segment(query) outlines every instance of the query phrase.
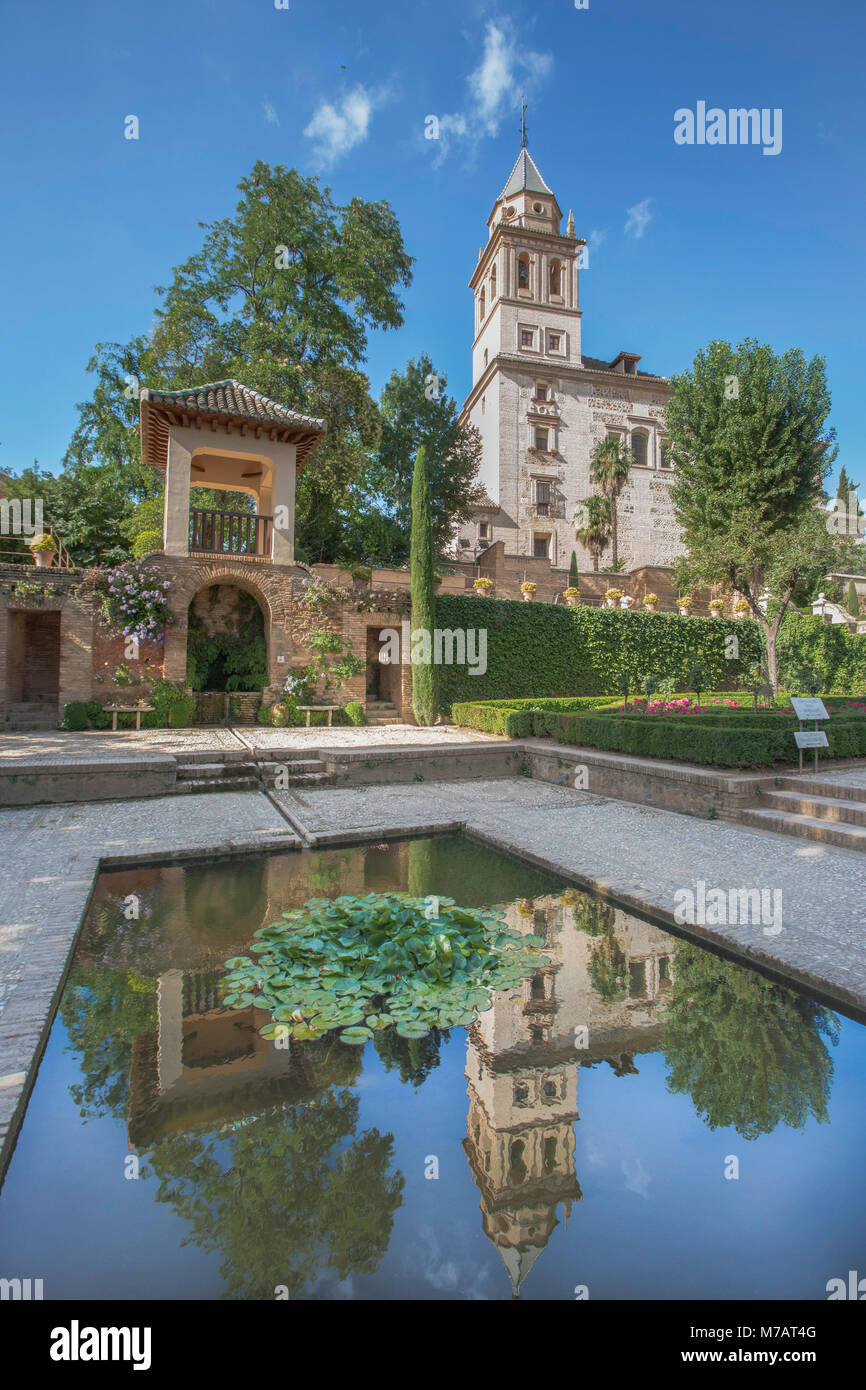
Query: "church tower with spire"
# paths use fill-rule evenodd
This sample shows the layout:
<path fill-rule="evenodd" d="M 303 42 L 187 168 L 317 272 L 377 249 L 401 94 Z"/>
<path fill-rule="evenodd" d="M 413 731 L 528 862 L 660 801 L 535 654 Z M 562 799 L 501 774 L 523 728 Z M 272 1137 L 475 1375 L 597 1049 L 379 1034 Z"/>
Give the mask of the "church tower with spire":
<path fill-rule="evenodd" d="M 620 553 L 627 570 L 645 565 L 670 565 L 682 548 L 668 495 L 671 478 L 661 417 L 670 389 L 665 378 L 638 370 L 639 354 L 620 351 L 611 362 L 584 356 L 578 276 L 587 263 L 586 241 L 577 235 L 571 209 L 562 232 L 563 211 L 528 150 L 524 117 L 520 154 L 488 218 L 488 234 L 469 284 L 474 296 L 472 388 L 460 418 L 478 428 L 482 442 L 481 484 L 486 497 L 458 534 L 458 557 L 466 558 L 501 540 L 507 557 L 547 558 L 553 566 L 567 571 L 572 550 L 576 550 L 581 570 L 592 568 L 592 558 L 574 539 L 574 514 L 580 502 L 595 491 L 589 475 L 592 448 L 607 433 L 617 433 L 634 454 L 634 469 L 618 506 Z"/>

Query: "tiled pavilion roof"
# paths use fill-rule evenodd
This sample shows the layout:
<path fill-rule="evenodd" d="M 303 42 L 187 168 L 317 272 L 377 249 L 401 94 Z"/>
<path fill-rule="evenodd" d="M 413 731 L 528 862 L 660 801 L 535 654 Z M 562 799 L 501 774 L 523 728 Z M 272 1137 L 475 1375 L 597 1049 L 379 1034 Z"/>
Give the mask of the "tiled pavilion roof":
<path fill-rule="evenodd" d="M 327 428 L 325 420 L 298 413 L 233 379 L 172 391 L 161 391 L 144 388 L 140 394 L 140 409 L 143 461 L 153 467 L 166 468 L 168 432 L 172 425 L 201 428 L 204 423 L 209 423 L 214 431 L 223 425 L 230 433 L 237 424 L 245 436 L 251 427 L 254 437 L 296 443 L 299 467 L 313 451 Z"/>

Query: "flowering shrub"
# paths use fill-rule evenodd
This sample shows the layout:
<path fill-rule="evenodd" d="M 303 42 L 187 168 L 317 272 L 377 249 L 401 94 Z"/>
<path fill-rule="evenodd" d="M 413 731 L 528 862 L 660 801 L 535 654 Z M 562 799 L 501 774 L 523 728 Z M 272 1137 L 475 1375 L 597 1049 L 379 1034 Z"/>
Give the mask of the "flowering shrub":
<path fill-rule="evenodd" d="M 301 582 L 303 591 L 300 601 L 306 608 L 315 609 L 346 601 L 352 597 L 351 593 L 348 589 L 334 585 L 326 579 L 321 578 L 305 579 Z"/>
<path fill-rule="evenodd" d="M 535 593 L 537 589 L 537 584 L 533 582 L 525 581 L 520 584 L 521 591 L 525 593 Z"/>
<path fill-rule="evenodd" d="M 136 638 L 139 642 L 161 642 L 166 627 L 176 621 L 168 605 L 167 596 L 171 586 L 167 579 L 162 579 L 152 570 L 134 570 L 118 569 L 108 573 L 108 593 L 103 602 L 104 616 L 111 625 L 120 628 L 124 636 Z"/>
<path fill-rule="evenodd" d="M 298 703 L 308 703 L 311 695 L 311 687 L 315 681 L 315 673 L 308 668 L 303 668 L 296 671 L 291 671 L 287 676 L 283 688 L 283 693 Z"/>
<path fill-rule="evenodd" d="M 675 699 L 662 698 L 645 700 L 641 697 L 635 697 L 632 703 L 635 710 L 648 714 L 691 714 L 711 712 L 714 708 L 740 708 L 739 701 L 727 698 L 712 698 L 707 702 L 692 701 L 688 696 Z"/>
<path fill-rule="evenodd" d="M 605 591 L 605 598 L 608 600 L 618 601 L 622 596 L 622 591 L 612 587 Z"/>

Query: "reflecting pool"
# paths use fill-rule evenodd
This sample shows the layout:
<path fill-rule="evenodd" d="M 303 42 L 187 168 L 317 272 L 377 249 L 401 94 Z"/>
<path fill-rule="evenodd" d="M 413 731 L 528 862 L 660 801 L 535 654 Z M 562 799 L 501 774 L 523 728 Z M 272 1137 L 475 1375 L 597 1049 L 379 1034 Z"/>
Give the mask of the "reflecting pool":
<path fill-rule="evenodd" d="M 866 1103 L 864 1028 L 820 1005 L 563 884 L 549 875 L 458 836 L 348 849 L 280 854 L 213 864 L 107 872 L 100 878 L 0 1199 L 0 1275 L 43 1278 L 46 1298 L 202 1299 L 357 1298 L 825 1299 L 827 1280 L 866 1267 L 866 1214 L 862 1197 Z M 456 1026 L 413 1039 L 385 1027 L 363 1046 L 344 1045 L 335 1034 L 279 1047 L 261 1037 L 263 1010 L 223 1008 L 224 961 L 247 953 L 255 930 L 311 898 L 395 891 L 447 896 L 467 907 L 502 905 L 509 926 L 542 938 L 549 963 L 494 999 L 470 1028 Z"/>

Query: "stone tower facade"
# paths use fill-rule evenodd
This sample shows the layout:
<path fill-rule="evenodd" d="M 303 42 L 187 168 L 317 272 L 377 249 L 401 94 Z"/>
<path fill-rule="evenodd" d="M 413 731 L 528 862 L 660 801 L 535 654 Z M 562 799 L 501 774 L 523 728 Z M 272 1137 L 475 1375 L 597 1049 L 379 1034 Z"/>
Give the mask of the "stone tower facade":
<path fill-rule="evenodd" d="M 524 145 L 488 220 L 488 236 L 470 282 L 474 297 L 473 385 L 461 419 L 477 427 L 484 443 L 480 479 L 487 496 L 458 534 L 458 554 L 468 559 L 494 541 L 504 541 L 506 554 L 547 557 L 553 566 L 567 570 L 574 549 L 582 572 L 592 569 L 592 557 L 575 539 L 573 517 L 578 504 L 596 490 L 589 477 L 592 449 L 608 433 L 619 435 L 634 454 L 634 467 L 618 504 L 619 556 L 628 571 L 644 565 L 669 566 L 682 549 L 669 495 L 671 474 L 661 414 L 671 393 L 665 378 L 638 370 L 639 354 L 621 352 L 610 362 L 586 356 L 582 346 L 582 312 L 579 306 L 579 272 L 586 259 L 586 242 L 576 235 L 572 213 L 562 235 L 562 210 Z M 610 558 L 609 550 L 602 555 L 601 568 Z"/>

